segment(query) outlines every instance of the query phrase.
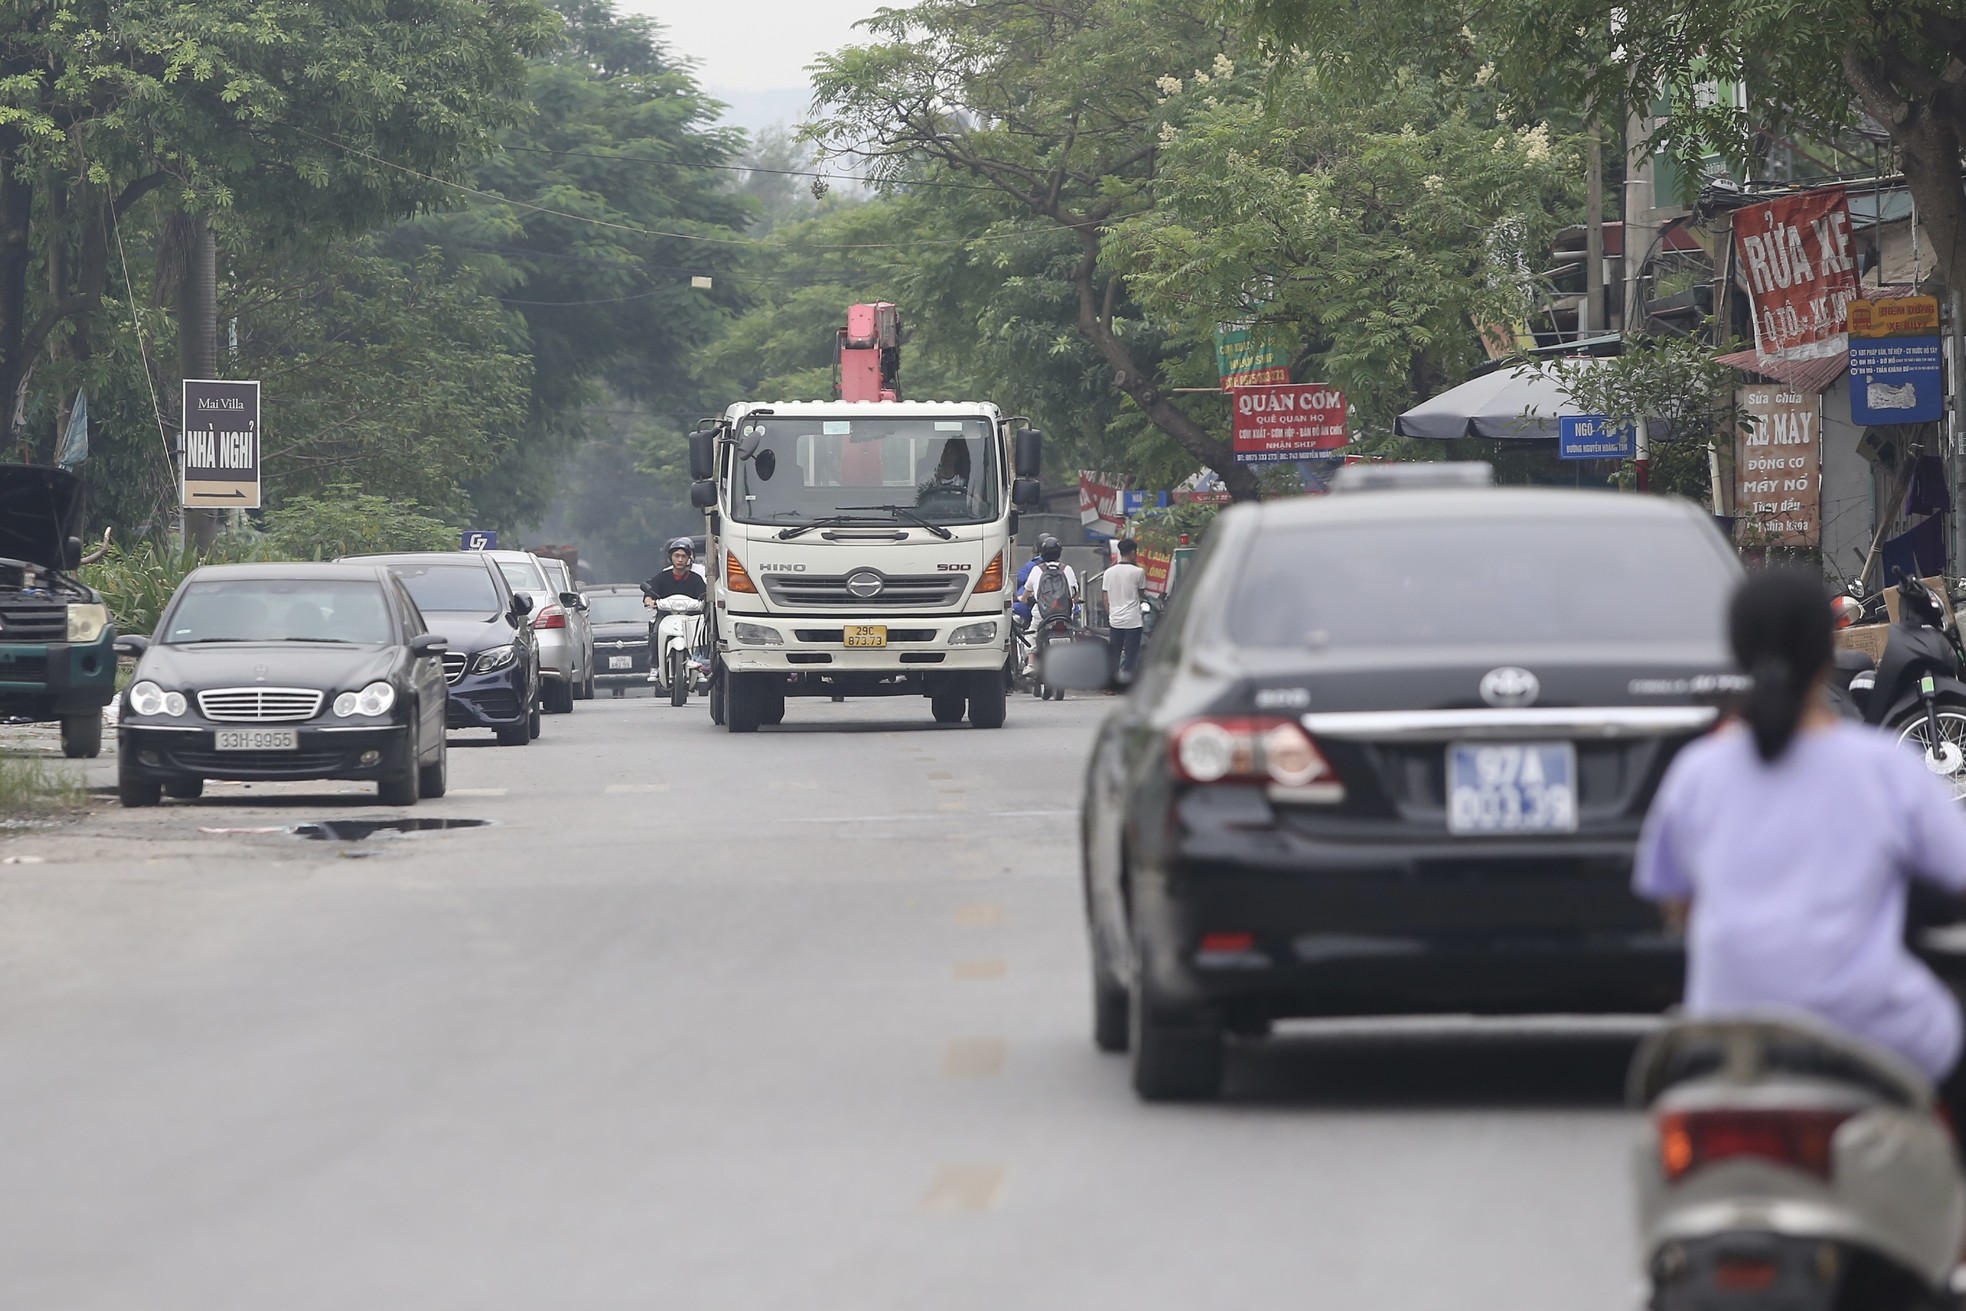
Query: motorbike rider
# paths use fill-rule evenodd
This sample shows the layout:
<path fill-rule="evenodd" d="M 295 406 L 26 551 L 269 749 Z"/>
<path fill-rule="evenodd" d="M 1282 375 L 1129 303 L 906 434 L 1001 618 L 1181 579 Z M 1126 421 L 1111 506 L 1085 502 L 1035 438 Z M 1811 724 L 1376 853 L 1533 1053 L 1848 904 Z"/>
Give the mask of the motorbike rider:
<path fill-rule="evenodd" d="M 1820 577 L 1800 570 L 1769 570 L 1743 583 L 1729 608 L 1729 635 L 1735 658 L 1754 680 L 1739 719 L 1680 752 L 1667 772 L 1642 831 L 1634 877 L 1638 894 L 1664 905 L 1668 919 L 1687 934 L 1686 1012 L 1694 1018 L 1783 1011 L 1806 1014 L 1907 1059 L 1940 1086 L 1956 1124 L 1966 1128 L 1966 1070 L 1962 1070 L 1961 1002 L 1909 951 L 1904 938 L 1909 881 L 1917 878 L 1957 894 L 1966 892 L 1966 816 L 1920 758 L 1885 735 L 1836 716 L 1826 694 L 1832 658 L 1831 616 Z"/>
<path fill-rule="evenodd" d="M 687 596 L 699 601 L 705 600 L 707 591 L 704 577 L 693 569 L 693 547 L 689 537 L 677 537 L 668 544 L 669 568 L 659 572 L 641 584 L 645 607 L 653 611 L 661 598 L 674 595 Z M 659 649 L 656 625 L 652 623 L 650 630 L 650 668 L 646 682 L 659 683 L 662 654 Z"/>
<path fill-rule="evenodd" d="M 1046 574 L 1054 570 L 1061 573 L 1069 591 L 1070 607 L 1066 616 L 1069 622 L 1076 623 L 1082 599 L 1078 578 L 1071 566 L 1061 563 L 1062 544 L 1057 537 L 1049 533 L 1040 535 L 1038 557 L 1028 569 L 1015 599 L 1026 607 L 1026 628 L 1050 616 L 1039 613 L 1038 594 Z M 1030 662 L 1035 665 L 1040 655 L 1039 643 L 1033 642 Z"/>

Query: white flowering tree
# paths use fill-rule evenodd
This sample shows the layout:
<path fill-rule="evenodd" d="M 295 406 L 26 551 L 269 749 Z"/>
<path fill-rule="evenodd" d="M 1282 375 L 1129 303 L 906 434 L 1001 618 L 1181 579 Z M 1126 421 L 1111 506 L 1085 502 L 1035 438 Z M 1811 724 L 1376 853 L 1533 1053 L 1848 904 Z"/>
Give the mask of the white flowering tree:
<path fill-rule="evenodd" d="M 1133 295 L 1157 318 L 1192 336 L 1232 319 L 1257 320 L 1293 344 L 1297 378 L 1343 386 L 1365 430 L 1388 430 L 1396 413 L 1464 376 L 1479 354 L 1475 325 L 1514 325 L 1530 313 L 1535 272 L 1544 266 L 1551 228 L 1574 214 L 1581 187 L 1576 146 L 1545 124 L 1518 121 L 1493 86 L 1490 69 L 1471 60 L 1459 69 L 1397 70 L 1382 81 L 1336 77 L 1302 62 L 1238 77 L 1162 78 L 1170 121 L 1162 135 L 1156 207 L 1120 222 L 1109 240 L 1116 256 L 1127 261 Z"/>

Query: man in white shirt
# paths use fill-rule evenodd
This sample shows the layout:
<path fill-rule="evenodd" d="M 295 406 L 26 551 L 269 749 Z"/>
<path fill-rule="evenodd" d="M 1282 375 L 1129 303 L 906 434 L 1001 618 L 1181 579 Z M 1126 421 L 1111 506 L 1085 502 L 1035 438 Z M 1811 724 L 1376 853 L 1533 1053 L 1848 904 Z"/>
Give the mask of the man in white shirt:
<path fill-rule="evenodd" d="M 1145 572 L 1135 563 L 1137 543 L 1130 539 L 1118 543 L 1120 562 L 1108 568 L 1103 577 L 1103 587 L 1107 605 L 1109 626 L 1118 656 L 1118 676 L 1121 683 L 1129 683 L 1133 677 L 1143 632 L 1142 598 L 1145 584 Z"/>

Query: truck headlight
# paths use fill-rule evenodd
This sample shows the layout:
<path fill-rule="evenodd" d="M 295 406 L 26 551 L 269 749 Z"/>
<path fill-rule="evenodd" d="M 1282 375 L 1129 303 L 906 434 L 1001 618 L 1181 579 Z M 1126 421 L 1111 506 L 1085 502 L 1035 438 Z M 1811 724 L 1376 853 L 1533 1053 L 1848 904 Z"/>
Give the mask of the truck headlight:
<path fill-rule="evenodd" d="M 187 702 L 182 693 L 165 691 L 152 681 L 144 680 L 132 685 L 129 690 L 129 703 L 132 713 L 141 716 L 153 716 L 163 714 L 182 716 L 187 708 Z"/>
<path fill-rule="evenodd" d="M 994 620 L 966 625 L 952 631 L 948 640 L 950 645 L 989 645 L 997 639 L 998 623 Z"/>
<path fill-rule="evenodd" d="M 342 693 L 336 697 L 333 708 L 338 717 L 348 717 L 353 715 L 376 716 L 386 713 L 393 705 L 396 697 L 395 689 L 387 681 L 376 681 L 366 686 L 358 692 L 351 691 Z"/>
<path fill-rule="evenodd" d="M 109 615 L 105 605 L 98 603 L 76 603 L 67 606 L 67 640 L 72 643 L 93 643 L 99 639 L 109 624 Z"/>
<path fill-rule="evenodd" d="M 770 626 L 741 622 L 736 622 L 733 626 L 733 636 L 736 641 L 749 645 L 774 646 L 783 645 L 783 639 L 779 631 Z"/>
<path fill-rule="evenodd" d="M 474 664 L 475 671 L 479 673 L 493 672 L 511 665 L 516 658 L 516 647 L 509 644 L 488 649 L 478 654 Z"/>

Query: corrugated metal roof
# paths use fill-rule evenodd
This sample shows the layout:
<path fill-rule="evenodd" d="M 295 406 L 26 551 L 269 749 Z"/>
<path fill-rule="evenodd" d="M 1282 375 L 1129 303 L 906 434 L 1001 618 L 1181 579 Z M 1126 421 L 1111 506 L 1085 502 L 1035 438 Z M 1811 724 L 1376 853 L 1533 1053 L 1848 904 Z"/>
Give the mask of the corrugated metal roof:
<path fill-rule="evenodd" d="M 1848 361 L 1847 349 L 1841 349 L 1829 355 L 1801 360 L 1792 360 L 1763 355 L 1754 348 L 1717 356 L 1717 362 L 1747 372 L 1755 373 L 1807 393 L 1819 393 L 1831 386 L 1846 369 Z"/>

